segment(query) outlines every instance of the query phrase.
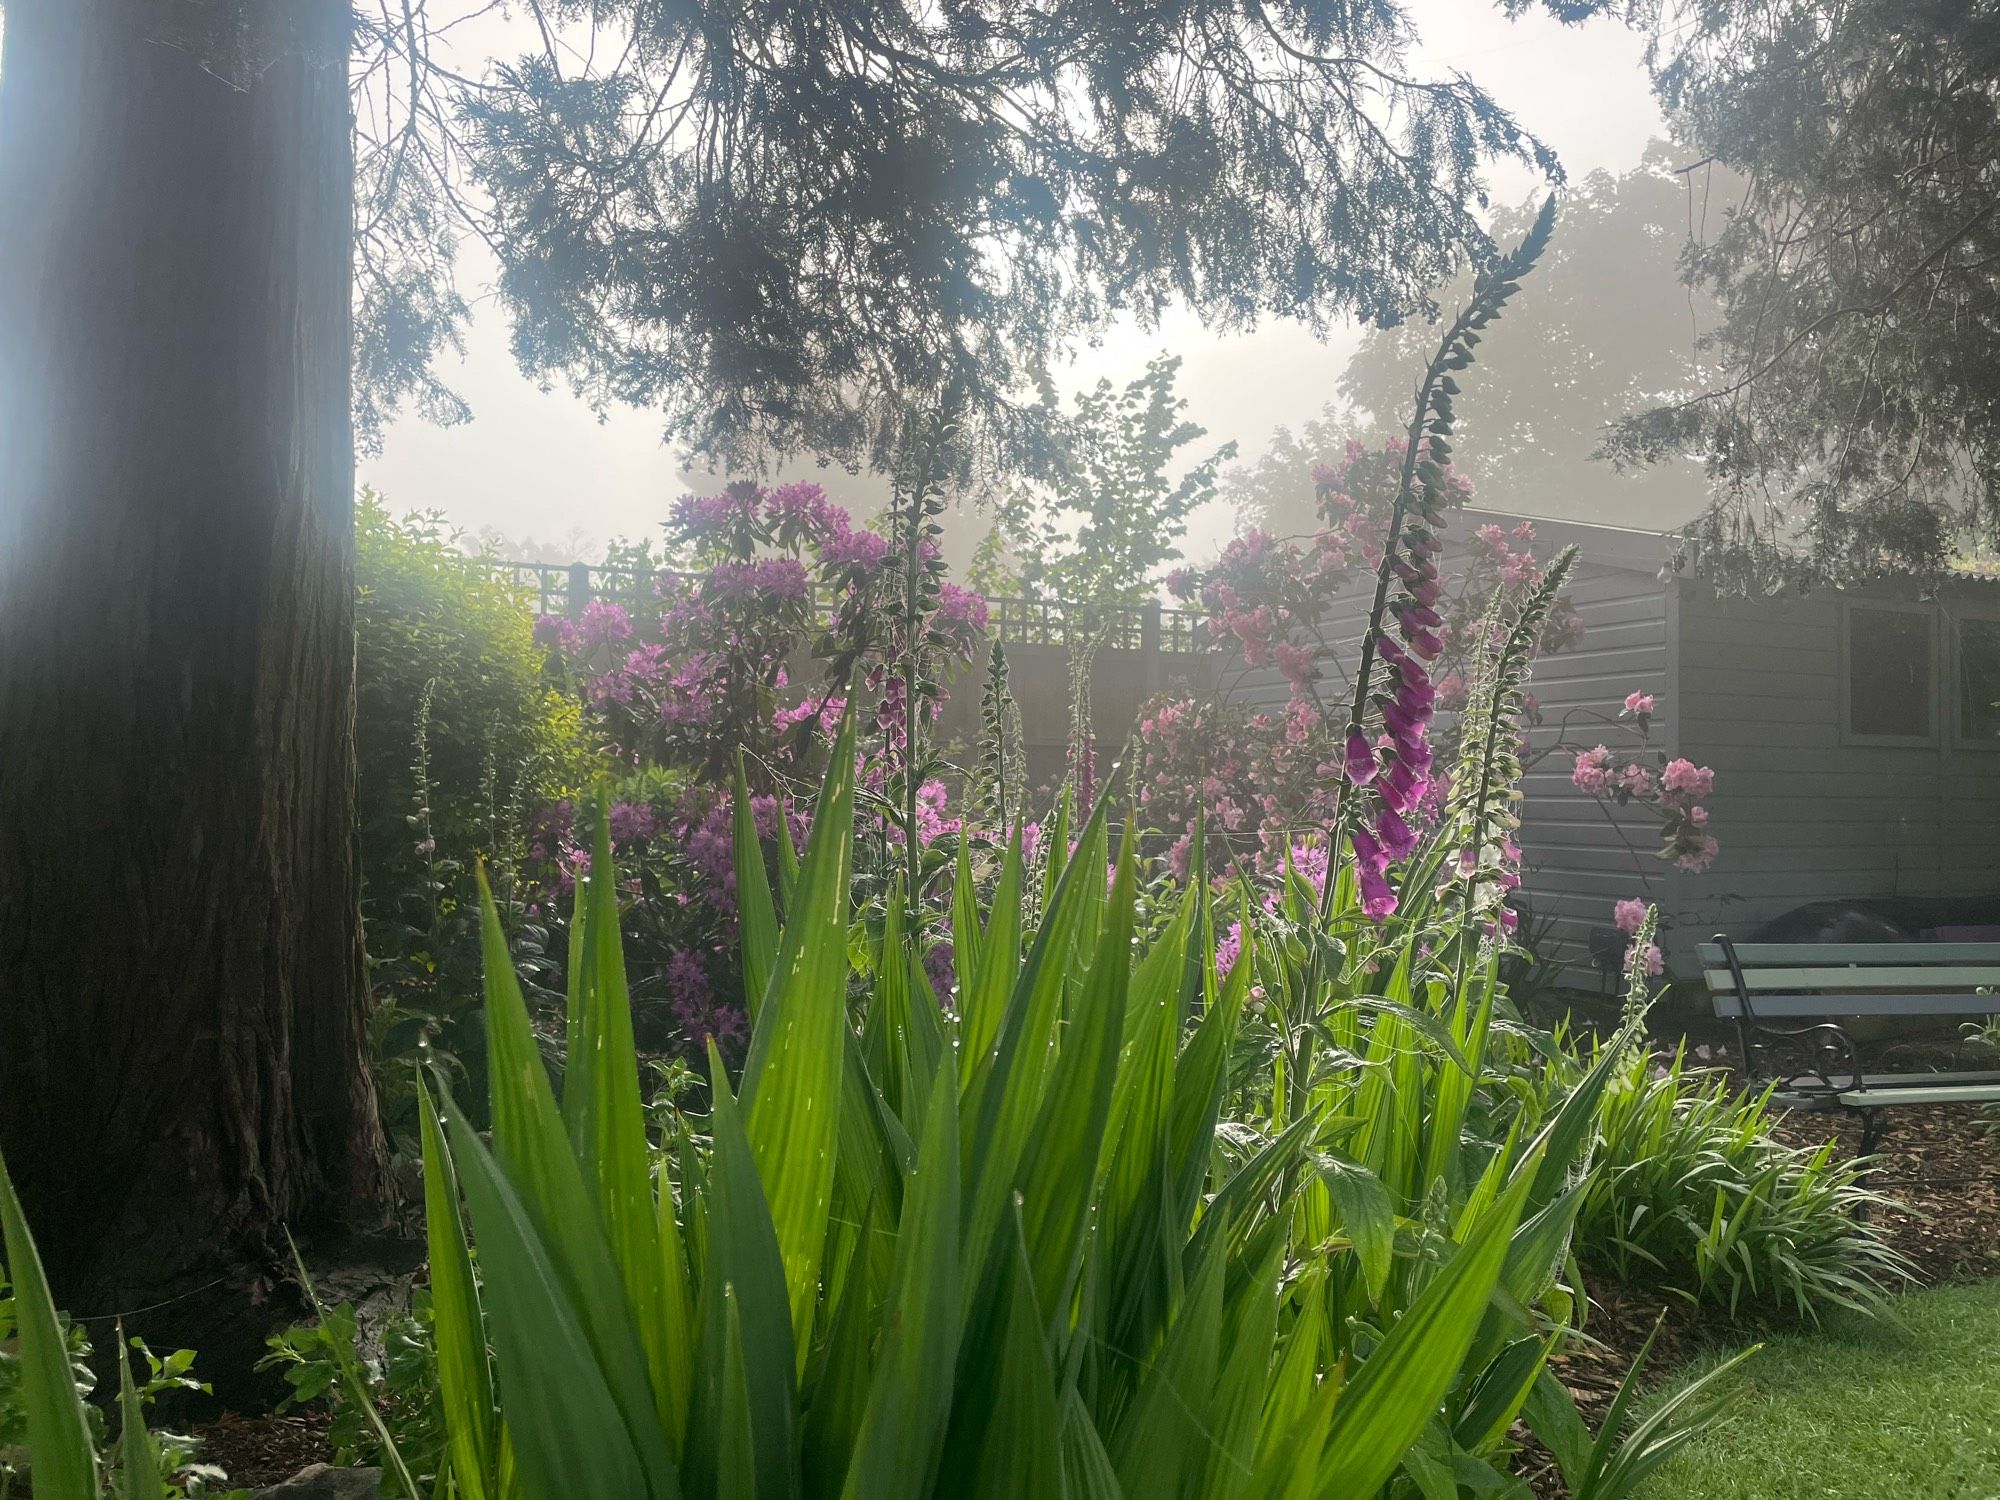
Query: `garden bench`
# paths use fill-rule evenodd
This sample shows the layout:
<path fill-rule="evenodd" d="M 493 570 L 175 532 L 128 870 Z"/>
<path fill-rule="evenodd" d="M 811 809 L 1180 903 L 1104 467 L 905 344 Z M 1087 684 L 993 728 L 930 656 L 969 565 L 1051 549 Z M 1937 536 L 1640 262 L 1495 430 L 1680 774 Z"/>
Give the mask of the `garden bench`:
<path fill-rule="evenodd" d="M 1790 1109 L 1852 1111 L 1862 1118 L 1861 1155 L 1870 1154 L 1880 1142 L 1881 1111 L 1903 1105 L 2000 1102 L 2000 1069 L 1980 1072 L 1863 1072 L 1858 1046 L 1840 1021 L 1852 1017 L 1918 1018 L 2000 1016 L 2000 942 L 1961 943 L 1738 944 L 1721 935 L 1697 948 L 1717 1017 L 1735 1022 L 1744 1073 L 1774 1087 L 1773 1101 Z M 1764 1038 L 1793 1042 L 1806 1053 L 1797 1070 L 1765 1060 L 1771 1048 Z"/>

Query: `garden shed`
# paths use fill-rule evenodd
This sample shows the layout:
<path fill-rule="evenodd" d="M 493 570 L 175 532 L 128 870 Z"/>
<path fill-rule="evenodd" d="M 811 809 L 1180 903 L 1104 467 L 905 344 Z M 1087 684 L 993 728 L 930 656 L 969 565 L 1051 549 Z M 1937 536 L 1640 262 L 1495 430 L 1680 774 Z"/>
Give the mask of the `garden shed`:
<path fill-rule="evenodd" d="M 1671 971 L 1693 973 L 1693 944 L 1719 930 L 1741 937 L 1808 903 L 1862 901 L 1891 908 L 1913 932 L 2000 922 L 2000 569 L 1959 568 L 1932 597 L 1910 582 L 1758 599 L 1724 598 L 1674 564 L 1673 539 L 1630 528 L 1536 520 L 1536 550 L 1546 556 L 1574 542 L 1580 555 L 1567 592 L 1585 628 L 1578 644 L 1536 662 L 1531 685 L 1542 710 L 1524 783 L 1525 928 L 1576 984 L 1605 981 L 1623 942 L 1611 921 L 1614 901 L 1638 895 L 1658 902 L 1667 926 L 1661 942 Z M 1571 784 L 1572 755 L 1558 745 L 1636 750 L 1641 743 L 1619 710 L 1635 690 L 1657 699 L 1645 750 L 1713 769 L 1714 791 L 1704 798 L 1721 851 L 1705 872 L 1680 871 L 1654 855 L 1656 821 L 1641 809 L 1614 810 Z M 1335 658 L 1352 642 L 1368 600 L 1359 589 L 1337 604 L 1323 631 Z M 1282 703 L 1288 686 L 1272 672 L 1243 681 L 1237 699 L 1252 705 Z M 1523 518 L 1467 508 L 1450 530 L 1462 538 L 1490 521 L 1512 530 Z"/>

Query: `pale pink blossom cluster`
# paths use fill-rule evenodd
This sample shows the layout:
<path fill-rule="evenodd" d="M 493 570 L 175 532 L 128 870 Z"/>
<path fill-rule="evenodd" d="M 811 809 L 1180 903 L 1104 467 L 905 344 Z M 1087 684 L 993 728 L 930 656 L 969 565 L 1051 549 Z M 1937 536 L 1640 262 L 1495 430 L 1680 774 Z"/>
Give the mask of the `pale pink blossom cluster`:
<path fill-rule="evenodd" d="M 1705 870 L 1719 854 L 1719 842 L 1708 830 L 1710 812 L 1696 801 L 1713 793 L 1715 773 L 1684 758 L 1667 759 L 1655 769 L 1636 758 L 1621 761 L 1608 747 L 1601 745 L 1573 751 L 1571 782 L 1579 791 L 1618 806 L 1644 806 L 1660 819 L 1662 842 L 1658 855 L 1690 873 Z M 1656 703 L 1652 695 L 1634 693 L 1626 702 L 1642 733 Z"/>

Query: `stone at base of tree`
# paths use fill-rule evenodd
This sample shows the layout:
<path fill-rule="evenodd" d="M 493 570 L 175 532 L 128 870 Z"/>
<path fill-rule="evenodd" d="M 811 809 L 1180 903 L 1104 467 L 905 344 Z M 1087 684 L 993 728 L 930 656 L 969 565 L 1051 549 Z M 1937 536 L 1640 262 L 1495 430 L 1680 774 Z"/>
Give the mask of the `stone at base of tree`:
<path fill-rule="evenodd" d="M 380 1500 L 382 1472 L 379 1468 L 343 1468 L 314 1463 L 280 1484 L 256 1491 L 251 1500 Z"/>

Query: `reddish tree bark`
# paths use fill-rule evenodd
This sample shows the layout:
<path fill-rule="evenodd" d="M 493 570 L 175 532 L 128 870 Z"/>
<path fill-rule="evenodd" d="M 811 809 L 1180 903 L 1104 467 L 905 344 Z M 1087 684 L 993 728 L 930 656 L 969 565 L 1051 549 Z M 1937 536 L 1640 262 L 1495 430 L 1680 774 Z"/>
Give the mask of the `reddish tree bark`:
<path fill-rule="evenodd" d="M 0 1140 L 63 1298 L 82 1314 L 185 1296 L 233 1267 L 285 1264 L 282 1224 L 316 1232 L 375 1212 L 384 1156 L 367 1065 L 353 782 L 353 467 L 349 409 L 352 160 L 346 68 L 350 20 L 342 0 L 15 0 L 7 5 L 0 75 Z"/>

